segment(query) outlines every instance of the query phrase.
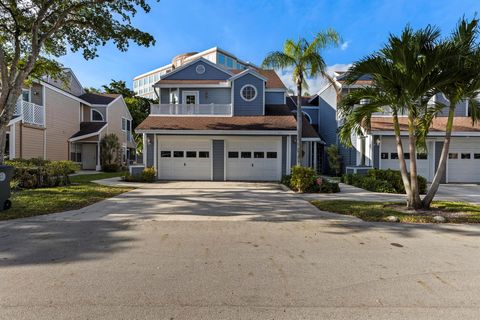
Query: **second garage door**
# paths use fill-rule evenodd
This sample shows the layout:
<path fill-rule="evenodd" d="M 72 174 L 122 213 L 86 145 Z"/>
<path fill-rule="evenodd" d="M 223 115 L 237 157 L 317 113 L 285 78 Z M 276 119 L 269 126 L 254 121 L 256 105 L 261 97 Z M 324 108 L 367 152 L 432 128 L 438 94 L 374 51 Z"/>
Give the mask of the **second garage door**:
<path fill-rule="evenodd" d="M 226 140 L 226 176 L 227 180 L 269 181 L 277 181 L 281 179 L 281 137 L 261 137 L 259 138 L 240 139 L 230 138 Z"/>
<path fill-rule="evenodd" d="M 452 140 L 449 152 L 448 164 L 447 168 L 448 182 L 453 183 L 457 182 L 461 183 L 476 182 L 480 181 L 480 152 L 477 143 L 471 139 L 463 138 L 452 139 Z"/>

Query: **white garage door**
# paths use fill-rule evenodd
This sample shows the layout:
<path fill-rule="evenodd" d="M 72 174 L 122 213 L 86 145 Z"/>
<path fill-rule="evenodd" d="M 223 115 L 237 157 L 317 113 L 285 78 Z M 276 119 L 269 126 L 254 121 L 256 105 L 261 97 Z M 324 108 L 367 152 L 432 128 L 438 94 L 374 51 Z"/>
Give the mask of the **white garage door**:
<path fill-rule="evenodd" d="M 447 180 L 449 183 L 462 182 L 468 183 L 469 182 L 480 182 L 480 147 L 478 142 L 471 141 L 471 139 L 459 138 L 453 138 L 450 146 L 447 170 Z"/>
<path fill-rule="evenodd" d="M 380 158 L 380 168 L 385 169 L 400 170 L 399 165 L 398 154 L 394 138 L 383 138 L 381 143 Z M 429 142 L 427 145 L 428 147 L 428 153 L 417 153 L 417 171 L 418 175 L 425 177 L 430 182 L 433 168 L 433 144 Z M 409 171 L 410 161 L 410 155 L 408 152 L 408 139 L 402 139 L 403 147 L 407 152 L 404 154 L 406 159 L 407 169 Z"/>
<path fill-rule="evenodd" d="M 239 139 L 231 138 L 226 140 L 227 157 L 226 162 L 226 174 L 227 180 L 273 181 L 277 181 L 281 179 L 281 137 L 266 137 L 256 138 L 252 137 L 248 139 Z"/>
<path fill-rule="evenodd" d="M 203 138 L 190 138 L 192 139 L 169 137 L 159 137 L 158 144 L 158 171 L 159 179 L 168 180 L 211 180 L 211 156 L 211 140 Z"/>

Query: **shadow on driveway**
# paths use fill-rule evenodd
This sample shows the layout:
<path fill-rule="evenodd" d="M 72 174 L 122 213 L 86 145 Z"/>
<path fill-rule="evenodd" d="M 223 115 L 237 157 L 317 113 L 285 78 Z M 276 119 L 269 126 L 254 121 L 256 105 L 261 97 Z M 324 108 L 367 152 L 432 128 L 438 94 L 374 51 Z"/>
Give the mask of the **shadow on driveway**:
<path fill-rule="evenodd" d="M 135 239 L 124 234 L 132 227 L 126 221 L 54 221 L 50 222 L 21 220 L 16 222 L 10 221 L 0 226 L 0 266 L 48 264 L 97 259 L 118 251 L 126 249 Z"/>

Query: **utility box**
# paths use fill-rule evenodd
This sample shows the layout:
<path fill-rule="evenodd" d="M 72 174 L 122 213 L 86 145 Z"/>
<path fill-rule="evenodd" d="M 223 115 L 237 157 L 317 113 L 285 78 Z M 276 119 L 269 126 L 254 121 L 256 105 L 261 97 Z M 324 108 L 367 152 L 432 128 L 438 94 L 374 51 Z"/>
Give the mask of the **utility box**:
<path fill-rule="evenodd" d="M 10 184 L 10 182 L 13 177 L 14 171 L 14 167 L 10 166 L 0 165 L 0 211 L 7 210 L 11 207 L 11 202 L 9 199 L 11 195 Z"/>

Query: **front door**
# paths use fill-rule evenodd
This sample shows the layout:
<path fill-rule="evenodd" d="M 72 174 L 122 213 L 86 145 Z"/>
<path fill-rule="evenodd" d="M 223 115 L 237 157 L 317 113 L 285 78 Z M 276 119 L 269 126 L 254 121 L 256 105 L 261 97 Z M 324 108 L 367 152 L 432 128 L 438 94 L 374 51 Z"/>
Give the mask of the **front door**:
<path fill-rule="evenodd" d="M 91 143 L 84 143 L 86 144 L 82 144 L 82 169 L 87 170 L 94 170 L 96 169 L 97 157 L 97 144 Z"/>
<path fill-rule="evenodd" d="M 199 92 L 197 91 L 183 91 L 182 96 L 182 103 L 185 104 L 199 104 Z"/>

